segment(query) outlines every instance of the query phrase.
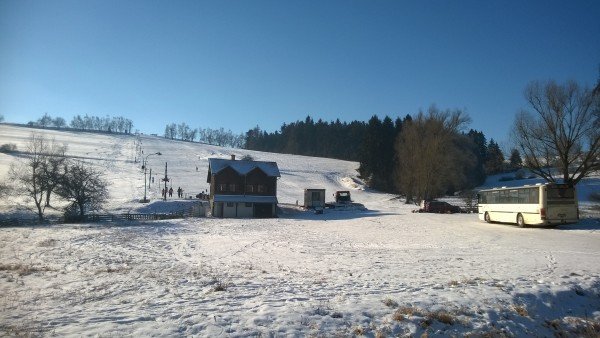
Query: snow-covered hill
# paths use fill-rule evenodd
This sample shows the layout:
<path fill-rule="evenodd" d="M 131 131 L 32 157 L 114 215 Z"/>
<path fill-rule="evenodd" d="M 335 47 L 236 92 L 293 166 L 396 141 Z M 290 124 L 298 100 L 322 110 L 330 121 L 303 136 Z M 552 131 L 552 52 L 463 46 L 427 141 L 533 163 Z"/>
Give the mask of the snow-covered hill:
<path fill-rule="evenodd" d="M 442 335 L 537 336 L 600 334 L 600 224 L 597 217 L 554 229 L 520 228 L 510 225 L 482 223 L 474 214 L 437 215 L 412 213 L 413 206 L 407 206 L 393 196 L 366 190 L 356 176 L 357 163 L 344 161 L 230 149 L 147 136 L 121 136 L 69 132 L 45 131 L 46 135 L 69 145 L 68 154 L 85 159 L 104 169 L 111 185 L 110 211 L 151 210 L 177 206 L 182 201 L 159 203 L 156 182 L 148 192 L 154 201 L 148 206 L 137 202 L 143 195 L 143 173 L 135 157 L 138 142 L 146 154 L 162 152 L 148 158 L 153 173 L 163 174 L 166 161 L 174 188 L 180 186 L 190 195 L 206 189 L 207 158 L 251 155 L 256 159 L 278 162 L 282 175 L 278 183 L 278 197 L 285 210 L 278 219 L 225 219 L 203 218 L 166 221 L 0 229 L 0 335 L 199 336 L 419 336 L 423 333 Z M 298 201 L 302 203 L 303 188 L 326 188 L 329 196 L 336 190 L 351 190 L 355 199 L 369 210 L 329 211 L 321 216 L 292 207 Z M 0 144 L 13 143 L 23 150 L 31 129 L 0 125 Z M 4 177 L 14 156 L 0 153 L 0 177 Z M 1 202 L 2 212 L 13 213 L 14 200 Z"/>
<path fill-rule="evenodd" d="M 29 136 L 35 131 L 44 133 L 49 140 L 53 139 L 60 144 L 68 144 L 68 155 L 86 160 L 105 170 L 107 179 L 110 183 L 111 202 L 106 206 L 109 211 L 134 211 L 142 207 L 146 210 L 152 209 L 152 205 L 144 207 L 137 202 L 144 196 L 144 172 L 141 168 L 142 164 L 137 151 L 139 144 L 144 153 L 143 157 L 160 152 L 161 156 L 153 155 L 148 156 L 148 168 L 152 170 L 155 183 L 150 185 L 147 195 L 156 202 L 160 196 L 160 180 L 164 175 L 166 162 L 170 180 L 169 185 L 175 190 L 180 186 L 187 195 L 195 196 L 199 192 L 208 190 L 209 186 L 206 181 L 208 168 L 208 157 L 229 158 L 234 155 L 239 159 L 246 155 L 252 156 L 256 160 L 272 161 L 277 162 L 281 173 L 281 178 L 278 183 L 278 196 L 280 203 L 290 204 L 303 203 L 303 189 L 308 188 L 325 188 L 330 200 L 335 190 L 352 190 L 354 200 L 368 203 L 393 198 L 389 195 L 364 191 L 362 182 L 357 178 L 358 163 L 331 159 L 267 153 L 220 147 L 203 144 L 164 139 L 160 137 L 141 135 L 111 135 L 82 132 L 65 132 L 0 125 L 0 145 L 10 143 L 17 144 L 17 150 L 24 150 Z M 0 153 L 0 175 L 6 175 L 9 165 L 16 157 Z M 164 204 L 156 203 L 157 207 Z"/>

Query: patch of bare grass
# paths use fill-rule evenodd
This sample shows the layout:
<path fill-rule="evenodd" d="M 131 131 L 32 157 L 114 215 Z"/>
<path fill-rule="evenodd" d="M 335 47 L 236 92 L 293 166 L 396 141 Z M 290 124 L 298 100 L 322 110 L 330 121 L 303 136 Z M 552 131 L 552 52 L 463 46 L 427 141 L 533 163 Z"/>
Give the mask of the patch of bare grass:
<path fill-rule="evenodd" d="M 387 299 L 382 300 L 383 304 L 387 306 L 387 307 L 394 308 L 398 307 L 399 304 L 395 301 L 390 298 L 385 298 Z"/>
<path fill-rule="evenodd" d="M 38 242 L 37 246 L 38 245 L 40 247 L 55 247 L 58 243 L 57 239 L 49 238 Z"/>
<path fill-rule="evenodd" d="M 392 316 L 392 319 L 395 321 L 400 322 L 406 320 L 405 315 L 398 310 L 396 310 Z"/>
<path fill-rule="evenodd" d="M 412 306 L 403 306 L 399 308 L 396 312 L 405 316 L 423 316 L 425 315 L 425 311 L 419 308 Z"/>
<path fill-rule="evenodd" d="M 106 267 L 98 269 L 95 273 L 97 274 L 108 273 L 122 273 L 127 272 L 131 270 L 131 268 L 126 266 L 120 266 L 118 267 Z"/>
<path fill-rule="evenodd" d="M 513 311 L 517 313 L 519 315 L 523 317 L 529 317 L 528 311 L 527 310 L 525 306 L 523 305 L 514 304 L 512 307 Z"/>
<path fill-rule="evenodd" d="M 4 264 L 0 263 L 0 271 L 12 271 L 16 272 L 20 276 L 24 276 L 32 274 L 37 272 L 41 272 L 54 271 L 50 268 L 45 266 L 39 266 L 27 265 L 22 263 Z"/>
<path fill-rule="evenodd" d="M 449 282 L 449 286 L 452 287 L 456 287 L 460 286 L 460 282 L 456 280 L 452 280 Z"/>
<path fill-rule="evenodd" d="M 353 328 L 352 333 L 357 336 L 361 336 L 365 335 L 366 331 L 367 330 L 363 327 L 361 326 L 357 326 Z"/>
<path fill-rule="evenodd" d="M 567 317 L 563 320 L 567 326 L 564 331 L 562 330 L 557 331 L 563 333 L 567 336 L 573 336 L 588 338 L 595 338 L 600 337 L 600 318 L 592 319 L 587 318 L 571 317 Z"/>
<path fill-rule="evenodd" d="M 440 310 L 441 311 L 436 311 L 428 313 L 426 317 L 429 319 L 438 321 L 439 322 L 448 325 L 452 325 L 456 322 L 455 316 L 448 312 Z"/>
<path fill-rule="evenodd" d="M 229 283 L 225 282 L 223 279 L 219 278 L 213 278 L 212 284 L 213 283 L 212 291 L 215 292 L 222 292 L 227 290 L 229 286 Z"/>

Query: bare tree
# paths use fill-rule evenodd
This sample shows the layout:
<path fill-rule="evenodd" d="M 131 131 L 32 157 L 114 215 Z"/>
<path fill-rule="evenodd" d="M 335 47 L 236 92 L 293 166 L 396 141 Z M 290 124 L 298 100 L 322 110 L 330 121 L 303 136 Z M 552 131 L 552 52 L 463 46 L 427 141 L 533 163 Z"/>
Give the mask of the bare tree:
<path fill-rule="evenodd" d="M 61 145 L 52 140 L 47 149 L 46 158 L 42 165 L 42 183 L 46 196 L 45 207 L 51 207 L 50 201 L 51 195 L 55 189 L 61 182 L 66 170 L 64 166 L 66 162 L 66 155 L 67 145 Z"/>
<path fill-rule="evenodd" d="M 66 126 L 67 124 L 65 119 L 61 117 L 56 117 L 53 121 L 53 125 L 58 128 L 62 128 Z"/>
<path fill-rule="evenodd" d="M 45 168 L 47 168 L 49 153 L 49 147 L 48 142 L 41 134 L 32 133 L 26 147 L 26 156 L 22 159 L 11 165 L 9 172 L 9 176 L 18 194 L 23 195 L 33 200 L 36 212 L 40 221 L 43 220 L 46 205 L 44 201 L 47 196 L 49 186 L 45 182 Z"/>
<path fill-rule="evenodd" d="M 66 209 L 76 208 L 79 216 L 84 216 L 87 211 L 99 210 L 109 197 L 108 190 L 108 183 L 104 180 L 102 172 L 95 169 L 91 166 L 81 161 L 75 161 L 68 163 L 66 172 L 56 192 L 63 198 L 71 202 L 70 206 Z"/>
<path fill-rule="evenodd" d="M 396 170 L 396 182 L 398 190 L 405 195 L 407 203 L 418 202 L 422 199 L 431 199 L 444 194 L 450 190 L 458 188 L 466 184 L 467 179 L 465 166 L 475 165 L 476 159 L 473 153 L 464 149 L 459 131 L 463 127 L 471 120 L 463 111 L 440 111 L 432 105 L 427 114 L 420 112 L 417 117 L 403 126 L 403 130 L 396 142 L 396 149 L 398 156 L 398 162 Z"/>
<path fill-rule="evenodd" d="M 1 199 L 9 195 L 10 187 L 7 183 L 3 182 L 0 182 L 0 199 Z"/>
<path fill-rule="evenodd" d="M 47 113 L 43 113 L 45 114 L 37 121 L 37 125 L 43 127 L 48 127 L 52 125 L 53 124 L 53 120 L 51 116 Z"/>
<path fill-rule="evenodd" d="M 556 181 L 554 170 L 558 170 L 564 183 L 575 185 L 583 178 L 600 169 L 600 91 L 593 91 L 587 88 L 582 88 L 576 83 L 572 81 L 562 84 L 558 84 L 553 81 L 543 83 L 533 82 L 526 87 L 525 96 L 533 112 L 523 111 L 516 115 L 513 134 L 515 142 L 524 157 L 524 166 L 551 183 Z"/>

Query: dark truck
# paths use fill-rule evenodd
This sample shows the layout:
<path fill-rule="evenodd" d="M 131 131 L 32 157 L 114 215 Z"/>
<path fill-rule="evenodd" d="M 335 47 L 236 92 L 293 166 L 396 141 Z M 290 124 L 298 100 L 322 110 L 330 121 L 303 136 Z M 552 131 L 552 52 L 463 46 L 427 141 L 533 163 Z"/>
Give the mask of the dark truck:
<path fill-rule="evenodd" d="M 462 212 L 461 208 L 453 205 L 446 202 L 440 201 L 424 201 L 423 206 L 418 212 L 435 213 L 458 213 Z"/>

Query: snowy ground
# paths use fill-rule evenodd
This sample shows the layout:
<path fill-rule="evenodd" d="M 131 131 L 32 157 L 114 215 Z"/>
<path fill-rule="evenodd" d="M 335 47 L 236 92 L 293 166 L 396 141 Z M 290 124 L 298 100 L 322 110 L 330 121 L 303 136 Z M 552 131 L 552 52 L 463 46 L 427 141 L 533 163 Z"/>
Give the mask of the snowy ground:
<path fill-rule="evenodd" d="M 383 336 L 434 334 L 449 335 L 479 334 L 552 336 L 562 332 L 592 336 L 600 332 L 600 221 L 592 212 L 582 222 L 553 229 L 531 228 L 521 229 L 511 225 L 481 223 L 474 214 L 437 215 L 411 213 L 413 209 L 388 195 L 365 190 L 356 176 L 356 163 L 335 160 L 235 150 L 150 137 L 140 137 L 145 154 L 159 151 L 165 155 L 149 157 L 150 166 L 164 175 L 164 161 L 168 162 L 174 188 L 180 185 L 191 195 L 206 189 L 207 158 L 249 154 L 260 160 L 277 161 L 283 176 L 278 183 L 278 197 L 283 206 L 280 219 L 220 219 L 206 218 L 111 225 L 83 225 L 0 229 L 0 334 L 18 335 L 211 336 L 348 336 L 352 335 Z M 69 142 L 69 155 L 90 158 L 93 163 L 107 170 L 107 177 L 112 182 L 110 211 L 163 210 L 181 207 L 186 201 L 155 202 L 145 205 L 137 202 L 143 195 L 143 174 L 135 160 L 136 137 L 50 132 L 59 142 Z M 326 188 L 329 196 L 336 190 L 351 189 L 355 200 L 367 206 L 367 211 L 329 211 L 319 216 L 296 207 L 304 188 Z M 31 129 L 0 126 L 0 144 L 15 143 L 21 150 Z M 1 212 L 8 214 L 25 212 L 11 201 L 0 205 Z M 5 175 L 13 156 L 0 154 L 0 175 Z M 156 198 L 158 189 L 153 185 L 149 195 Z"/>

